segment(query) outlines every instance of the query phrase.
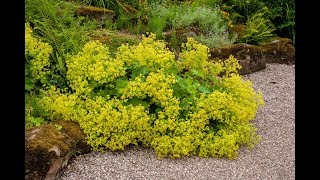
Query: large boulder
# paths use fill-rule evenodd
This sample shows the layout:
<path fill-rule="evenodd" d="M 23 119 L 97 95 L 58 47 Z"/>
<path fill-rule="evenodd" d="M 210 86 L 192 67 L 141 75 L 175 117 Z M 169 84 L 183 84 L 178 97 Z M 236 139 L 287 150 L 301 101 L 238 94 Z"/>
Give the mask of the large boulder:
<path fill-rule="evenodd" d="M 78 123 L 71 121 L 64 121 L 61 120 L 54 123 L 56 124 L 48 124 L 42 125 L 38 127 L 34 127 L 26 130 L 25 137 L 25 179 L 36 180 L 41 179 L 52 180 L 56 179 L 61 176 L 62 170 L 67 164 L 69 159 L 74 155 L 88 153 L 90 150 L 90 148 L 85 141 L 85 135 L 81 129 Z"/>
<path fill-rule="evenodd" d="M 266 59 L 266 62 L 269 63 L 291 64 L 295 64 L 295 48 L 291 39 L 285 38 L 279 38 L 275 40 L 274 40 L 269 43 L 264 44 L 260 46 L 263 53 Z"/>
<path fill-rule="evenodd" d="M 211 48 L 210 51 L 210 58 L 214 61 L 219 59 L 223 61 L 224 60 L 228 59 L 231 54 L 239 61 L 239 64 L 243 67 L 237 72 L 242 75 L 247 74 L 265 69 L 266 67 L 266 61 L 264 56 L 260 48 L 260 47 L 243 43 L 237 43 L 239 44 L 234 44 L 226 46 L 219 48 Z"/>

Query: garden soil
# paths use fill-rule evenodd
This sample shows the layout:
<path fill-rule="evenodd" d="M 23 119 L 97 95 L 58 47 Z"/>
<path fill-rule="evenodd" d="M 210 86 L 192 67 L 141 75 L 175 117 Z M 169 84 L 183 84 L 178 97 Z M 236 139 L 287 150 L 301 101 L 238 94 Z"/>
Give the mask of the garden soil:
<path fill-rule="evenodd" d="M 189 180 L 194 179 L 199 180 L 203 179 L 220 180 L 250 180 L 254 179 L 273 180 L 295 180 L 295 65 L 275 64 L 267 64 L 266 69 L 250 74 L 243 77 L 252 81 L 253 85 L 256 90 L 260 90 L 264 93 L 265 106 L 258 110 L 256 118 L 252 121 L 258 129 L 257 132 L 261 135 L 262 140 L 253 150 L 249 150 L 244 147 L 240 148 L 238 156 L 235 160 L 229 160 L 225 158 L 206 158 L 192 157 L 177 159 L 172 159 L 166 158 L 158 161 L 153 150 L 134 146 L 127 149 L 123 152 L 111 152 L 101 153 L 93 152 L 75 157 L 69 164 L 60 178 L 60 180 L 98 180 L 121 179 L 125 180 L 132 179 L 146 179 L 151 180 L 178 179 Z"/>

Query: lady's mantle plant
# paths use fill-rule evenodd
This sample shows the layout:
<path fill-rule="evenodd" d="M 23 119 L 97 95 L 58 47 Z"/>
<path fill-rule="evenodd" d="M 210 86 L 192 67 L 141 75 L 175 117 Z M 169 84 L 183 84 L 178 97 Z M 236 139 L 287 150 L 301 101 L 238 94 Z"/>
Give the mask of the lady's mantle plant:
<path fill-rule="evenodd" d="M 256 128 L 249 122 L 255 117 L 257 110 L 263 103 L 262 94 L 255 92 L 250 81 L 245 81 L 237 72 L 240 66 L 235 58 L 231 56 L 225 61 L 220 61 L 213 63 L 208 61 L 208 48 L 191 38 L 182 47 L 183 51 L 176 60 L 173 52 L 169 51 L 164 42 L 155 39 L 155 35 L 151 34 L 147 37 L 143 36 L 142 40 L 137 46 L 121 45 L 113 58 L 110 54 L 108 47 L 97 41 L 92 41 L 86 44 L 82 51 L 67 60 L 67 73 L 70 89 L 62 89 L 52 86 L 44 91 L 46 95 L 41 101 L 41 105 L 50 112 L 50 120 L 61 119 L 77 121 L 87 136 L 87 142 L 92 146 L 93 150 L 101 151 L 110 150 L 122 150 L 129 144 L 137 144 L 154 149 L 159 158 L 168 157 L 175 158 L 194 155 L 205 157 L 220 157 L 235 158 L 240 145 L 245 145 L 251 148 L 258 142 L 259 137 L 256 133 Z"/>

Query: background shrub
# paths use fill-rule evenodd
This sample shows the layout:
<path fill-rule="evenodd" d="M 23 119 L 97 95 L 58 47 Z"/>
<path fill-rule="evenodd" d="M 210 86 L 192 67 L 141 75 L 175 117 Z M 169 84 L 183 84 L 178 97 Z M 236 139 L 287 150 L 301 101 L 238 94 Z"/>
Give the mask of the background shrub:
<path fill-rule="evenodd" d="M 295 42 L 295 1 L 293 0 L 266 0 L 264 1 L 266 5 L 267 6 L 268 6 L 271 13 L 270 21 L 274 24 L 275 28 L 275 32 L 278 36 L 283 37 L 289 38 L 293 40 L 293 45 Z"/>
<path fill-rule="evenodd" d="M 227 21 L 223 17 L 220 11 L 219 7 L 211 8 L 207 6 L 191 6 L 188 4 L 173 5 L 169 6 L 162 4 L 157 4 L 152 6 L 154 10 L 151 10 L 151 17 L 149 23 L 150 31 L 158 34 L 156 35 L 163 38 L 163 31 L 172 30 L 173 34 L 176 30 L 181 29 L 195 29 L 194 33 L 189 35 L 198 41 L 206 45 L 211 48 L 231 44 L 235 41 L 235 37 L 229 33 L 228 28 Z M 179 47 L 182 44 L 178 44 Z"/>

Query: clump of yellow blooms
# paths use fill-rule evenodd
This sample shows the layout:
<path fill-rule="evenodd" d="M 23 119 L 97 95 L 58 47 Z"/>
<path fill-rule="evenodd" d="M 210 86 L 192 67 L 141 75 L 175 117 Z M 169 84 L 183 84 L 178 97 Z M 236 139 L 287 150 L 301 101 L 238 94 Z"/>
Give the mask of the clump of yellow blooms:
<path fill-rule="evenodd" d="M 125 45 L 119 47 L 115 57 L 111 57 L 107 47 L 95 41 L 87 43 L 82 51 L 67 60 L 68 71 L 67 76 L 72 92 L 51 87 L 45 91 L 46 95 L 40 102 L 51 114 L 51 119 L 62 119 L 78 121 L 87 136 L 87 142 L 96 151 L 115 150 L 123 150 L 129 144 L 141 144 L 146 147 L 152 147 L 160 158 L 168 157 L 179 158 L 184 156 L 219 157 L 236 158 L 238 149 L 242 145 L 252 148 L 259 140 L 256 129 L 250 122 L 254 118 L 259 107 L 263 105 L 262 92 L 255 92 L 250 81 L 243 80 L 241 76 L 237 74 L 237 70 L 241 67 L 232 55 L 228 60 L 213 63 L 208 61 L 208 48 L 191 38 L 183 46 L 183 50 L 178 61 L 174 59 L 174 54 L 167 49 L 164 42 L 155 40 L 155 35 L 151 33 L 148 37 L 144 36 L 139 44 L 131 46 Z M 182 102 L 187 102 L 189 106 L 182 106 Z M 182 82 L 187 84 L 175 86 Z"/>
<path fill-rule="evenodd" d="M 50 63 L 49 58 L 53 51 L 52 47 L 49 44 L 35 38 L 32 34 L 32 30 L 29 24 L 27 22 L 25 25 L 25 55 L 28 60 L 30 60 L 30 67 L 31 75 L 34 80 L 40 80 L 44 78 L 48 73 L 48 69 L 50 65 Z"/>
<path fill-rule="evenodd" d="M 203 75 L 207 75 L 208 73 L 208 67 L 211 63 L 207 61 L 209 50 L 210 49 L 206 46 L 202 44 L 198 43 L 192 38 L 188 37 L 190 38 L 187 38 L 187 42 L 182 44 L 182 53 L 180 53 L 180 57 L 181 61 L 179 62 L 180 66 L 189 70 L 194 69 L 201 71 L 202 71 L 206 74 Z"/>
<path fill-rule="evenodd" d="M 140 65 L 138 66 L 145 66 L 151 71 L 156 71 L 159 69 L 169 69 L 176 64 L 174 59 L 175 57 L 173 52 L 169 51 L 164 42 L 160 40 L 156 41 L 155 40 L 155 35 L 156 34 L 150 33 L 147 38 L 145 35 L 142 35 L 142 39 L 140 43 L 137 45 L 133 46 L 123 45 L 119 47 L 119 50 L 117 54 L 117 60 L 121 61 L 125 61 L 128 67 L 132 67 L 138 64 Z"/>
<path fill-rule="evenodd" d="M 82 51 L 77 54 L 66 61 L 68 70 L 67 77 L 70 82 L 70 86 L 76 93 L 81 94 L 83 93 L 88 94 L 92 91 L 95 86 L 103 84 L 114 81 L 118 77 L 125 75 L 124 62 L 122 61 L 118 61 L 110 57 L 109 54 L 108 48 L 98 41 L 91 41 L 86 44 L 82 50 Z"/>

